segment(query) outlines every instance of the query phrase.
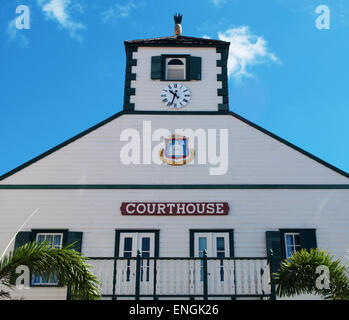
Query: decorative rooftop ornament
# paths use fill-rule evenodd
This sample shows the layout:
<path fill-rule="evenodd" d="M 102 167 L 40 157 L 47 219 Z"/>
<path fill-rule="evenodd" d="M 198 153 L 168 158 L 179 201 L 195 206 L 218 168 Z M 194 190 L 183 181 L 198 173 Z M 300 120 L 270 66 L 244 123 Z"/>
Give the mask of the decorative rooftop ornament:
<path fill-rule="evenodd" d="M 176 36 L 180 36 L 182 33 L 182 29 L 181 24 L 182 20 L 182 16 L 179 12 L 178 14 L 174 15 L 175 27 L 175 34 Z"/>

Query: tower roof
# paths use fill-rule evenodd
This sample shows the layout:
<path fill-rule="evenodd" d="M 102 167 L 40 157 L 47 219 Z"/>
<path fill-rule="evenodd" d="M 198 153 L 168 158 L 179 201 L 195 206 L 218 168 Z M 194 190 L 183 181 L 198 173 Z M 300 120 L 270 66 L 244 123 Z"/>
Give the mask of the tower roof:
<path fill-rule="evenodd" d="M 178 36 L 174 35 L 174 36 L 161 37 L 144 39 L 130 40 L 124 42 L 125 46 L 133 46 L 131 45 L 140 46 L 169 46 L 174 45 L 179 46 L 177 45 L 192 46 L 209 46 L 213 47 L 222 46 L 229 46 L 230 42 L 219 40 L 204 38 L 193 37 L 187 36 Z"/>

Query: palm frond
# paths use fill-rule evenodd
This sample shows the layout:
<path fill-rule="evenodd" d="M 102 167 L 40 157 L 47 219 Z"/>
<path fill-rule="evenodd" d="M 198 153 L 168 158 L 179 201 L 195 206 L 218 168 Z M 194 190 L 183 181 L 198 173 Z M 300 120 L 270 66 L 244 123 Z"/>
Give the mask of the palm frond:
<path fill-rule="evenodd" d="M 326 252 L 321 251 L 317 249 L 311 249 L 309 252 L 303 248 L 302 250 L 295 252 L 288 260 L 284 260 L 281 264 L 279 272 L 273 274 L 273 281 L 276 285 L 276 294 L 281 297 L 288 296 L 293 296 L 303 294 L 313 294 L 318 295 L 326 299 L 338 300 L 349 299 L 349 283 L 348 274 L 345 266 L 338 260 L 336 260 Z M 316 272 L 317 266 L 326 266 L 329 270 L 330 283 L 328 289 L 324 288 L 318 288 L 316 285 L 316 280 L 320 275 Z"/>
<path fill-rule="evenodd" d="M 85 300 L 96 299 L 100 298 L 99 287 L 99 283 L 96 277 L 90 272 L 88 263 L 86 258 L 82 256 L 76 251 L 72 249 L 74 243 L 62 248 L 54 248 L 46 242 L 39 243 L 35 242 L 31 242 L 24 245 L 11 252 L 0 260 L 0 282 L 8 287 L 12 287 L 11 279 L 15 273 L 16 268 L 21 265 L 25 265 L 30 269 L 32 273 L 36 274 L 44 278 L 57 277 L 60 284 L 70 286 L 73 299 L 81 299 Z"/>

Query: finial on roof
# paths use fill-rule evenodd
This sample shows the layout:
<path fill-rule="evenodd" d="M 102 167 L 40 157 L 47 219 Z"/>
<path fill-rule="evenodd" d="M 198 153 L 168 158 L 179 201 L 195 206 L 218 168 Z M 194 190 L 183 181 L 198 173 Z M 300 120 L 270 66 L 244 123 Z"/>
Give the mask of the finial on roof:
<path fill-rule="evenodd" d="M 176 36 L 180 36 L 182 33 L 182 29 L 181 24 L 182 20 L 182 16 L 179 12 L 178 14 L 174 15 L 175 27 L 175 34 Z"/>

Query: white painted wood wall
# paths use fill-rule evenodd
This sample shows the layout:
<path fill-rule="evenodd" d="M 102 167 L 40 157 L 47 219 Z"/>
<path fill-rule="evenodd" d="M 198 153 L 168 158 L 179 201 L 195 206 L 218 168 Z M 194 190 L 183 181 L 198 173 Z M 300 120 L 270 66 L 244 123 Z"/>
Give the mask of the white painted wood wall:
<path fill-rule="evenodd" d="M 162 89 L 170 83 L 181 83 L 187 86 L 191 92 L 192 96 L 191 100 L 185 108 L 179 109 L 179 111 L 218 111 L 218 104 L 222 104 L 222 97 L 217 95 L 217 89 L 222 88 L 222 82 L 217 81 L 217 74 L 221 74 L 221 67 L 216 67 L 216 61 L 221 59 L 221 54 L 216 52 L 216 48 L 205 48 L 185 47 L 181 48 L 149 47 L 139 47 L 137 52 L 133 52 L 133 59 L 137 59 L 137 66 L 132 66 L 132 73 L 136 73 L 136 80 L 131 81 L 131 88 L 136 88 L 136 95 L 131 97 L 130 102 L 135 104 L 135 110 L 150 111 L 158 111 L 169 110 L 162 102 L 160 98 Z M 150 77 L 151 71 L 151 57 L 160 55 L 163 54 L 190 54 L 194 56 L 202 57 L 202 80 L 189 82 L 152 80 Z"/>
<path fill-rule="evenodd" d="M 2 181 L 0 184 L 349 184 L 349 179 L 331 170 L 254 128 L 229 115 L 123 115 L 105 125 Z M 205 130 L 216 129 L 219 140 L 219 129 L 228 129 L 228 158 L 229 164 L 227 173 L 223 175 L 209 175 L 209 168 L 216 166 L 198 164 L 196 156 L 193 162 L 183 166 L 170 166 L 166 164 L 123 165 L 120 160 L 120 150 L 127 142 L 120 141 L 121 131 L 131 128 L 138 130 L 142 135 L 143 127 L 143 121 L 150 121 L 153 132 L 160 128 L 165 128 L 170 130 L 190 128 L 194 130 L 201 128 Z M 155 148 L 160 142 L 153 142 L 151 147 Z M 197 145 L 194 152 L 198 154 Z"/>
<path fill-rule="evenodd" d="M 189 229 L 216 228 L 234 228 L 235 252 L 236 257 L 266 256 L 266 248 L 265 231 L 283 228 L 316 228 L 319 248 L 327 250 L 338 257 L 343 257 L 348 249 L 349 237 L 348 231 L 349 219 L 348 213 L 349 201 L 349 190 L 343 190 L 189 190 L 64 190 L 1 190 L 0 195 L 1 212 L 0 247 L 1 252 L 18 226 L 24 221 L 33 210 L 40 208 L 39 213 L 27 224 L 25 231 L 34 228 L 67 228 L 72 231 L 83 231 L 82 253 L 86 256 L 113 256 L 115 240 L 115 229 L 125 229 L 136 228 L 160 230 L 160 256 L 189 256 Z M 135 217 L 121 216 L 119 209 L 122 201 L 228 201 L 230 209 L 229 216 L 213 217 Z M 37 288 L 32 292 L 35 298 L 45 298 L 51 289 Z M 57 298 L 62 297 L 58 292 Z"/>
<path fill-rule="evenodd" d="M 87 256 L 110 256 L 114 255 L 115 229 L 160 229 L 160 256 L 189 257 L 189 229 L 224 228 L 234 229 L 235 256 L 266 256 L 265 232 L 282 228 L 316 228 L 319 248 L 329 251 L 337 257 L 343 257 L 349 247 L 349 214 L 349 190 L 197 190 L 0 190 L 0 251 L 1 253 L 16 230 L 35 209 L 39 208 L 37 215 L 26 225 L 25 231 L 33 228 L 54 229 L 66 229 L 83 232 L 82 253 Z M 4 180 L 0 184 L 213 184 L 349 184 L 348 179 L 312 160 L 231 116 L 179 115 L 124 115 L 118 118 Z M 120 142 L 120 131 L 131 127 L 142 130 L 143 120 L 151 120 L 153 128 L 193 128 L 216 129 L 225 128 L 229 129 L 229 166 L 227 174 L 222 176 L 209 176 L 208 166 L 195 164 L 176 167 L 165 165 L 136 165 L 126 166 L 120 163 L 120 149 L 126 142 Z M 211 217 L 136 217 L 120 216 L 120 206 L 122 201 L 228 201 L 230 209 L 229 216 Z M 35 299 L 65 298 L 65 288 L 36 288 L 19 294 Z"/>

